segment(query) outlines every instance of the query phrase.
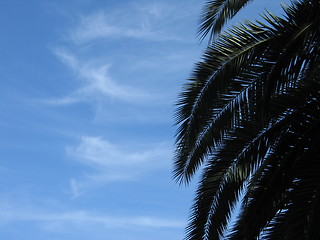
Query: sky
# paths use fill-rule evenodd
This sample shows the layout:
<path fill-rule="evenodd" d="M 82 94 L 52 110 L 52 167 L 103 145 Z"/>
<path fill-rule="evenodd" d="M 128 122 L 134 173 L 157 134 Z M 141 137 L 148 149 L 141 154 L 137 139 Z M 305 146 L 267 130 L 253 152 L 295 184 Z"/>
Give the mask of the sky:
<path fill-rule="evenodd" d="M 182 239 L 195 189 L 195 183 L 187 188 L 178 186 L 171 177 L 175 130 L 173 115 L 175 102 L 183 84 L 190 74 L 194 65 L 200 58 L 205 46 L 197 37 L 197 25 L 203 1 L 193 0 L 117 0 L 1 0 L 0 5 L 0 28 L 2 33 L 0 39 L 0 112 L 0 238 L 10 240 L 99 240 L 103 239 L 118 240 L 165 240 Z M 270 1 L 259 1 L 260 7 Z"/>

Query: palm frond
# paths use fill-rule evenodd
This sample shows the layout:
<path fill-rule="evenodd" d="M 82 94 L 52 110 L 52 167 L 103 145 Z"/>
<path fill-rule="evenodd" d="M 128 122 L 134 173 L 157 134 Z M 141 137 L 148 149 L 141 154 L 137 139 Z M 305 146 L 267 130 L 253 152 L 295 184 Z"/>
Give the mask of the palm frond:
<path fill-rule="evenodd" d="M 247 26 L 238 27 L 230 31 L 230 35 L 227 35 L 211 47 L 205 55 L 204 62 L 199 64 L 190 83 L 185 87 L 185 91 L 181 94 L 176 115 L 177 124 L 180 124 L 177 135 L 177 146 L 174 174 L 175 178 L 182 182 L 188 182 L 205 157 L 217 147 L 230 128 L 246 116 L 249 110 L 243 103 L 248 101 L 248 96 L 251 95 L 249 87 L 254 78 L 255 80 L 260 75 L 261 69 L 258 63 L 247 66 L 251 61 L 254 62 L 257 58 L 257 54 L 263 54 L 259 45 L 262 45 L 267 37 L 267 32 L 261 30 L 256 32 L 257 26 L 248 22 Z M 240 72 L 240 70 L 245 67 L 249 70 Z M 233 49 L 234 53 L 229 49 Z"/>
<path fill-rule="evenodd" d="M 286 94 L 288 99 L 276 99 L 290 104 L 290 113 L 285 113 L 281 121 L 286 120 L 288 126 L 284 130 L 279 132 L 279 139 L 273 144 L 274 146 L 267 155 L 263 165 L 256 171 L 251 179 L 251 183 L 247 190 L 242 213 L 229 239 L 238 239 L 245 236 L 249 239 L 258 237 L 262 230 L 266 229 L 269 235 L 277 238 L 269 238 L 272 239 L 282 239 L 279 235 L 279 231 L 289 236 L 288 239 L 301 239 L 307 228 L 310 229 L 310 235 L 319 234 L 315 228 L 306 226 L 304 230 L 303 224 L 295 219 L 300 217 L 300 222 L 309 217 L 307 209 L 304 205 L 308 204 L 304 201 L 312 201 L 315 194 L 320 186 L 319 175 L 320 167 L 319 154 L 312 149 L 319 149 L 319 141 L 320 111 L 319 107 L 320 95 L 317 89 L 320 89 L 319 77 L 314 79 L 309 74 L 307 78 L 300 81 L 299 86 L 293 89 Z M 297 101 L 300 100 L 299 104 L 295 105 L 289 100 L 293 98 L 293 93 Z M 292 222 L 296 222 L 304 232 L 299 231 Z M 293 201 L 298 201 L 292 208 Z M 293 218 L 290 224 L 290 213 Z M 317 214 L 311 216 L 320 217 Z M 305 214 L 303 219 L 301 214 Z M 303 188 L 306 192 L 302 193 Z M 316 203 L 314 208 L 317 209 Z M 270 220 L 271 224 L 267 225 Z M 301 206 L 297 206 L 304 202 Z M 287 229 L 287 233 L 283 228 Z"/>
<path fill-rule="evenodd" d="M 315 0 L 306 0 L 294 3 L 285 9 L 285 16 L 280 18 L 270 14 L 265 15 L 265 23 L 246 22 L 230 29 L 214 41 L 205 54 L 202 62 L 198 63 L 192 76 L 180 95 L 176 115 L 176 123 L 179 127 L 176 137 L 176 147 L 173 177 L 181 183 L 188 183 L 201 165 L 205 165 L 193 207 L 186 235 L 186 240 L 198 240 L 221 239 L 229 220 L 233 208 L 239 200 L 239 195 L 244 188 L 246 192 L 243 203 L 243 209 L 235 226 L 228 239 L 254 239 L 269 236 L 280 236 L 284 239 L 296 239 L 301 237 L 303 232 L 311 236 L 320 236 L 314 223 L 315 219 L 319 218 L 319 191 L 320 185 L 315 174 L 318 170 L 318 154 L 320 134 L 320 90 L 319 76 L 320 68 L 320 2 Z M 299 224 L 297 215 L 306 221 L 302 230 L 297 230 L 294 224 Z M 301 202 L 312 203 L 306 208 Z M 317 170 L 309 169 L 313 163 Z M 280 233 L 282 227 L 286 228 Z"/>
<path fill-rule="evenodd" d="M 221 30 L 228 20 L 232 18 L 237 14 L 239 10 L 243 8 L 251 0 L 214 0 L 212 1 L 207 1 L 201 15 L 199 32 L 200 38 L 202 41 L 209 33 L 210 37 L 209 41 L 211 41 L 215 34 L 220 34 Z"/>
<path fill-rule="evenodd" d="M 272 139 L 276 137 L 278 132 L 286 123 L 286 118 L 276 124 L 273 128 L 265 130 L 259 134 L 257 126 L 247 123 L 246 127 L 237 129 L 226 141 L 207 164 L 198 189 L 196 198 L 192 209 L 192 213 L 189 225 L 187 229 L 187 240 L 203 239 L 200 236 L 204 239 L 215 239 L 222 235 L 230 217 L 233 208 L 238 201 L 238 197 L 245 183 L 249 177 L 260 165 L 264 157 L 267 153 L 269 149 L 269 145 Z M 255 151 L 258 147 L 261 151 Z"/>

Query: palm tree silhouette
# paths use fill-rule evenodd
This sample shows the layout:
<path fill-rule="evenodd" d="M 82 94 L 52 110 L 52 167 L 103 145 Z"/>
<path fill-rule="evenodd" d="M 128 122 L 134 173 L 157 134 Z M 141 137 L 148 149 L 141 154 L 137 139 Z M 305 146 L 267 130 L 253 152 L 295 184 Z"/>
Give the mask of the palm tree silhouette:
<path fill-rule="evenodd" d="M 221 33 L 221 29 L 228 19 L 234 16 L 240 8 L 246 5 L 247 1 L 232 0 L 208 1 L 204 9 L 200 25 L 200 37 L 211 36 L 210 43 L 201 61 L 197 63 L 194 71 L 179 96 L 175 117 L 178 128 L 177 132 L 173 176 L 181 184 L 188 184 L 197 171 L 201 168 L 202 172 L 186 233 L 186 240 L 245 239 L 320 239 L 320 230 L 318 226 L 320 219 L 320 103 L 320 2 L 316 0 L 302 0 L 285 7 L 285 16 L 279 17 L 267 12 L 264 16 L 265 22 L 254 22 L 246 21 Z M 233 209 L 241 200 L 241 210 L 234 226 L 225 234 Z"/>

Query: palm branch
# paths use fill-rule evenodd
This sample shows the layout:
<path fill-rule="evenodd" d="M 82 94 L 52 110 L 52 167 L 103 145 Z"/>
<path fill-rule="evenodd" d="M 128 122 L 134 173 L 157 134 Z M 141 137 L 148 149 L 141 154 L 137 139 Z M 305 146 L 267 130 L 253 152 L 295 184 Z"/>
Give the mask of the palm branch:
<path fill-rule="evenodd" d="M 319 236 L 312 220 L 319 218 L 319 198 L 320 182 L 315 175 L 316 170 L 311 167 L 314 163 L 315 169 L 320 170 L 318 144 L 320 132 L 319 127 L 320 111 L 319 106 L 320 94 L 319 90 L 320 36 L 319 32 L 320 18 L 319 1 L 302 1 L 294 3 L 285 9 L 285 16 L 281 18 L 269 13 L 265 15 L 265 22 L 247 22 L 231 28 L 218 38 L 213 41 L 180 95 L 176 115 L 176 122 L 179 126 L 177 134 L 174 170 L 174 177 L 178 182 L 188 184 L 200 166 L 205 165 L 193 206 L 189 224 L 187 228 L 186 239 L 218 239 L 222 238 L 234 207 L 239 199 L 240 194 L 245 191 L 242 209 L 238 220 L 228 238 L 233 239 L 253 239 L 268 236 L 283 236 L 275 239 L 297 239 L 307 232 L 312 236 Z M 293 223 L 304 227 L 299 232 Z M 311 202 L 311 207 L 304 207 L 306 202 Z M 299 222 L 297 216 L 303 216 Z"/>
<path fill-rule="evenodd" d="M 214 0 L 212 1 L 207 1 L 203 10 L 200 20 L 199 34 L 202 40 L 208 35 L 210 36 L 210 40 L 212 40 L 213 36 L 219 34 L 226 23 L 230 19 L 234 17 L 238 12 L 240 10 L 252 0 Z"/>

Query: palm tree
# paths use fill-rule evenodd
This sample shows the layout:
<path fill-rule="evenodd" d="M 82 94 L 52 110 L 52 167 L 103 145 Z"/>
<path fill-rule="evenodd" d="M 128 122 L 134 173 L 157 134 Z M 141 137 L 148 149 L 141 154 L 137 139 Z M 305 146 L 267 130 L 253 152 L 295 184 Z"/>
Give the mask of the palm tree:
<path fill-rule="evenodd" d="M 278 17 L 268 13 L 264 15 L 265 22 L 246 22 L 230 28 L 221 35 L 220 30 L 227 18 L 232 16 L 239 10 L 230 9 L 231 14 L 214 15 L 215 3 L 228 1 L 208 1 L 200 29 L 203 34 L 220 35 L 212 40 L 205 53 L 201 62 L 197 63 L 195 70 L 180 94 L 176 114 L 176 122 L 178 126 L 173 176 L 181 184 L 188 184 L 201 167 L 202 172 L 186 233 L 186 240 L 246 239 L 320 239 L 320 231 L 318 225 L 320 221 L 320 59 L 320 0 L 302 0 L 285 7 L 284 17 Z M 240 202 L 241 210 L 233 227 L 226 231 L 234 208 Z M 240 8 L 248 1 L 238 1 L 242 4 Z"/>

